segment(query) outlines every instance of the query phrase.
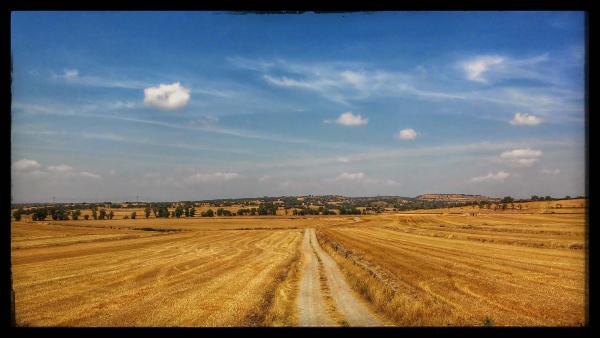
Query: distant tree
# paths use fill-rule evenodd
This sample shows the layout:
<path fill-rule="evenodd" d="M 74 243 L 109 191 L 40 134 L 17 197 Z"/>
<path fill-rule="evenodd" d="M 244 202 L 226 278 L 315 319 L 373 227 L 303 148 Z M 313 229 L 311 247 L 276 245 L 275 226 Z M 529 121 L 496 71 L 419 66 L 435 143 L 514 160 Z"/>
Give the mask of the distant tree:
<path fill-rule="evenodd" d="M 89 219 L 89 215 L 85 214 L 87 215 L 84 215 L 84 219 L 87 220 Z"/>
<path fill-rule="evenodd" d="M 95 207 L 93 208 L 92 209 L 92 216 L 94 220 L 97 220 L 98 219 L 98 215 Z"/>
<path fill-rule="evenodd" d="M 15 219 L 15 221 L 20 221 L 21 219 L 21 210 L 15 210 L 17 211 L 13 212 L 13 216 Z"/>
<path fill-rule="evenodd" d="M 188 211 L 190 211 L 189 207 L 186 206 L 184 209 L 184 214 L 186 218 L 189 217 L 190 217 L 190 212 Z"/>
<path fill-rule="evenodd" d="M 81 215 L 81 211 L 78 209 L 71 211 L 71 213 L 72 219 L 74 220 L 78 220 L 79 216 Z"/>
<path fill-rule="evenodd" d="M 144 208 L 145 216 L 146 219 L 149 218 L 150 214 L 151 214 L 152 210 L 149 206 L 146 206 L 145 210 Z"/>
<path fill-rule="evenodd" d="M 551 196 L 545 196 L 545 200 L 549 201 L 553 199 L 552 198 Z"/>
<path fill-rule="evenodd" d="M 504 197 L 501 202 L 504 203 L 510 203 L 514 202 L 514 199 L 512 197 L 508 196 L 506 197 Z"/>
<path fill-rule="evenodd" d="M 540 199 L 539 198 L 537 195 L 532 195 L 531 198 L 532 201 L 536 201 Z"/>
<path fill-rule="evenodd" d="M 136 218 L 137 215 L 135 211 L 131 213 L 131 217 L 129 218 L 133 219 L 137 219 Z"/>
<path fill-rule="evenodd" d="M 108 217 L 111 221 L 112 220 L 114 216 L 114 211 L 113 213 L 112 209 L 108 215 Z"/>
<path fill-rule="evenodd" d="M 565 195 L 565 199 L 571 199 L 571 198 L 568 194 L 566 197 Z"/>
<path fill-rule="evenodd" d="M 195 217 L 195 213 L 196 211 L 194 207 L 192 207 L 189 211 L 189 216 L 191 217 Z"/>
<path fill-rule="evenodd" d="M 182 206 L 177 206 L 174 212 L 174 216 L 178 218 L 179 218 L 183 215 L 184 211 Z"/>
<path fill-rule="evenodd" d="M 106 210 L 102 208 L 102 209 L 99 210 L 99 214 L 98 218 L 101 220 L 104 220 L 105 219 L 107 215 Z"/>
<path fill-rule="evenodd" d="M 129 219 L 129 215 L 126 215 L 122 218 L 125 219 Z"/>
<path fill-rule="evenodd" d="M 201 213 L 201 216 L 204 217 L 213 217 L 214 215 L 214 213 L 212 209 L 208 209 L 207 211 Z"/>

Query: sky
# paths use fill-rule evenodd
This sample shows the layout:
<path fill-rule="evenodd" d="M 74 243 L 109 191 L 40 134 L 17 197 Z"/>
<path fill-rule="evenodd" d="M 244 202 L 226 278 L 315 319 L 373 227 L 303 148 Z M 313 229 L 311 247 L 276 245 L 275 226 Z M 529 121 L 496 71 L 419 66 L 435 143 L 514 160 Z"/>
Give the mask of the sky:
<path fill-rule="evenodd" d="M 264 15 L 221 12 L 13 12 L 11 19 L 12 86 L 11 127 L 11 162 L 12 202 L 26 202 L 169 201 L 266 196 L 338 194 L 348 196 L 398 195 L 411 196 L 427 193 L 458 193 L 521 197 L 535 195 L 570 196 L 585 195 L 585 20 L 583 12 L 396 12 Z"/>

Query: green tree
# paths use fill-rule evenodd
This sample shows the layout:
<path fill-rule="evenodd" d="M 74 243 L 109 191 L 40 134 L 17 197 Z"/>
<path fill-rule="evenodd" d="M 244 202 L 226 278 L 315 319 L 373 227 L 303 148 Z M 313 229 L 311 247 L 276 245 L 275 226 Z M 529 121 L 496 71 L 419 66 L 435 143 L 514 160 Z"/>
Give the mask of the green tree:
<path fill-rule="evenodd" d="M 81 211 L 78 209 L 71 211 L 71 213 L 72 219 L 74 220 L 78 220 L 79 216 L 81 215 Z"/>
<path fill-rule="evenodd" d="M 512 197 L 508 196 L 506 197 L 504 197 L 501 202 L 504 203 L 510 203 L 514 202 L 514 199 Z"/>
<path fill-rule="evenodd" d="M 102 209 L 99 210 L 99 214 L 98 218 L 101 220 L 104 220 L 105 219 L 107 215 L 106 210 L 102 208 Z"/>
<path fill-rule="evenodd" d="M 206 212 L 202 212 L 201 215 L 203 217 L 214 217 L 214 213 L 212 209 L 208 209 Z"/>
<path fill-rule="evenodd" d="M 111 221 L 112 220 L 114 216 L 114 211 L 113 213 L 112 209 L 108 215 L 108 217 Z"/>
<path fill-rule="evenodd" d="M 150 214 L 151 214 L 152 210 L 149 206 L 146 206 L 145 210 L 144 208 L 145 213 L 145 217 L 146 219 L 149 218 Z"/>
<path fill-rule="evenodd" d="M 174 212 L 174 214 L 176 218 L 180 218 L 183 215 L 184 211 L 182 206 L 177 206 Z"/>
<path fill-rule="evenodd" d="M 192 207 L 189 212 L 190 217 L 194 217 L 195 215 L 196 210 L 194 209 L 196 208 Z"/>
<path fill-rule="evenodd" d="M 20 209 L 13 212 L 13 216 L 15 219 L 15 221 L 20 221 L 21 219 L 21 211 Z"/>
<path fill-rule="evenodd" d="M 137 219 L 136 218 L 137 215 L 135 211 L 131 213 L 131 217 L 129 218 L 133 219 Z"/>
<path fill-rule="evenodd" d="M 98 215 L 95 207 L 93 207 L 92 210 L 92 216 L 94 220 L 97 220 L 98 219 Z"/>

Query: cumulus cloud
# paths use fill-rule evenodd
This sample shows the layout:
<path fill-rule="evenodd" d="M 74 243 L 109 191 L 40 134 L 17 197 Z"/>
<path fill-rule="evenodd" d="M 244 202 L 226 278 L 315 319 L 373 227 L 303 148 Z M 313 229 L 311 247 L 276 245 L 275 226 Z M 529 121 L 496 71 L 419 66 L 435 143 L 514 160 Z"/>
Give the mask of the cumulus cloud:
<path fill-rule="evenodd" d="M 485 72 L 489 70 L 491 67 L 502 64 L 504 62 L 504 58 L 497 56 L 480 56 L 466 62 L 462 65 L 463 69 L 466 74 L 467 78 L 472 81 L 483 82 L 488 82 L 484 77 Z"/>
<path fill-rule="evenodd" d="M 503 181 L 510 176 L 510 174 L 506 172 L 502 171 L 499 171 L 495 173 L 491 173 L 491 172 L 486 175 L 471 178 L 469 182 L 476 182 L 474 183 L 480 182 L 484 182 Z"/>
<path fill-rule="evenodd" d="M 239 173 L 227 172 L 217 172 L 215 173 L 206 174 L 204 173 L 197 173 L 186 178 L 187 183 L 199 183 L 216 182 L 220 182 L 229 181 L 240 177 Z"/>
<path fill-rule="evenodd" d="M 346 126 L 357 126 L 364 125 L 368 123 L 368 118 L 363 118 L 361 115 L 357 114 L 356 115 L 351 112 L 343 112 L 335 121 L 335 123 L 338 124 Z"/>
<path fill-rule="evenodd" d="M 13 169 L 19 171 L 23 171 L 34 170 L 40 168 L 40 164 L 36 161 L 34 160 L 24 159 L 20 159 L 22 160 L 15 161 L 13 164 Z"/>
<path fill-rule="evenodd" d="M 524 113 L 516 112 L 512 120 L 511 119 L 510 124 L 514 125 L 518 125 L 533 126 L 542 123 L 542 119 L 536 116 Z"/>
<path fill-rule="evenodd" d="M 72 171 L 74 169 L 70 166 L 65 164 L 60 164 L 62 165 L 53 166 L 49 166 L 47 169 L 48 171 L 58 173 L 64 173 Z"/>
<path fill-rule="evenodd" d="M 553 175 L 558 175 L 560 172 L 560 170 L 558 169 L 542 169 L 542 171 L 540 171 L 544 174 Z"/>
<path fill-rule="evenodd" d="M 544 153 L 540 150 L 535 150 L 528 148 L 523 149 L 516 149 L 508 151 L 503 152 L 500 156 L 501 160 L 516 166 L 520 166 L 527 167 L 531 166 L 539 161 L 539 159 Z"/>
<path fill-rule="evenodd" d="M 413 140 L 416 138 L 417 134 L 415 130 L 408 128 L 406 129 L 400 130 L 395 136 L 396 139 L 405 140 Z"/>
<path fill-rule="evenodd" d="M 144 89 L 144 104 L 162 109 L 172 110 L 180 108 L 186 105 L 190 98 L 190 89 L 182 86 L 179 81 L 171 84 L 161 84 L 157 87 L 149 87 Z"/>

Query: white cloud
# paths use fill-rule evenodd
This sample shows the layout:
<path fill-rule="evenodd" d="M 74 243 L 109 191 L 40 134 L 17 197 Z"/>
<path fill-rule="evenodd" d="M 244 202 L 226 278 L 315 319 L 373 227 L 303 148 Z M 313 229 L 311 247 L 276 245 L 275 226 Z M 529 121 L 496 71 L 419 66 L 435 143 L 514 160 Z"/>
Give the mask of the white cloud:
<path fill-rule="evenodd" d="M 360 115 L 358 114 L 356 115 L 351 112 L 343 112 L 335 121 L 335 123 L 346 126 L 355 126 L 364 125 L 368 123 L 368 118 L 364 118 Z"/>
<path fill-rule="evenodd" d="M 338 180 L 343 180 L 358 181 L 362 180 L 366 178 L 366 175 L 362 172 L 353 173 L 343 172 L 336 177 L 335 180 L 340 181 Z"/>
<path fill-rule="evenodd" d="M 13 164 L 13 169 L 19 171 L 23 171 L 32 170 L 40 168 L 40 164 L 36 161 L 35 160 L 21 159 L 22 160 L 15 161 Z"/>
<path fill-rule="evenodd" d="M 502 64 L 504 62 L 504 58 L 497 56 L 480 56 L 475 58 L 464 63 L 462 66 L 469 80 L 480 82 L 487 82 L 487 80 L 483 77 L 486 71 L 492 67 L 498 65 Z"/>
<path fill-rule="evenodd" d="M 413 140 L 416 138 L 417 134 L 415 130 L 408 128 L 406 129 L 404 129 L 398 132 L 395 136 L 396 139 L 407 140 Z"/>
<path fill-rule="evenodd" d="M 530 126 L 537 125 L 541 123 L 542 123 L 542 119 L 533 115 L 520 113 L 521 112 L 516 112 L 512 120 L 511 119 L 510 124 L 515 125 L 523 125 Z"/>
<path fill-rule="evenodd" d="M 544 174 L 554 175 L 558 175 L 560 172 L 560 170 L 558 169 L 552 169 L 554 170 L 548 169 L 542 169 L 541 173 L 542 172 Z"/>
<path fill-rule="evenodd" d="M 83 171 L 79 173 L 80 176 L 90 178 L 96 179 L 100 179 L 101 177 L 101 176 L 96 174 L 84 171 Z"/>
<path fill-rule="evenodd" d="M 71 80 L 76 79 L 79 75 L 79 71 L 76 69 L 65 69 L 63 75 L 61 76 L 67 80 Z"/>
<path fill-rule="evenodd" d="M 72 171 L 74 169 L 70 166 L 65 164 L 61 164 L 61 165 L 54 166 L 50 166 L 46 169 L 49 171 L 57 173 L 64 173 Z"/>
<path fill-rule="evenodd" d="M 240 177 L 240 174 L 231 172 L 217 172 L 215 173 L 207 174 L 201 173 L 197 173 L 186 178 L 187 183 L 193 183 L 220 182 L 229 181 Z"/>
<path fill-rule="evenodd" d="M 543 153 L 541 150 L 535 150 L 528 148 L 522 149 L 516 149 L 508 151 L 501 153 L 500 158 L 503 161 L 516 166 L 529 167 L 538 162 Z"/>
<path fill-rule="evenodd" d="M 359 87 L 363 85 L 367 82 L 367 80 L 366 76 L 360 73 L 352 71 L 347 70 L 342 72 L 341 71 L 340 75 L 344 81 L 345 81 L 357 87 Z"/>
<path fill-rule="evenodd" d="M 471 178 L 470 181 L 473 182 L 484 182 L 499 181 L 503 181 L 511 175 L 508 172 L 500 171 L 496 173 L 491 173 L 491 172 L 486 175 Z"/>
<path fill-rule="evenodd" d="M 147 105 L 169 110 L 181 108 L 187 104 L 190 98 L 190 89 L 182 86 L 179 82 L 177 82 L 170 84 L 161 84 L 157 87 L 149 87 L 144 89 L 144 103 Z"/>
<path fill-rule="evenodd" d="M 347 157 L 337 157 L 337 161 L 342 163 L 346 163 L 350 162 L 350 159 Z"/>
<path fill-rule="evenodd" d="M 327 182 L 331 182 L 350 181 L 363 183 L 370 184 L 384 185 L 391 186 L 396 186 L 400 184 L 392 179 L 381 179 L 369 177 L 369 176 L 362 172 L 342 172 L 334 178 L 324 180 Z"/>

